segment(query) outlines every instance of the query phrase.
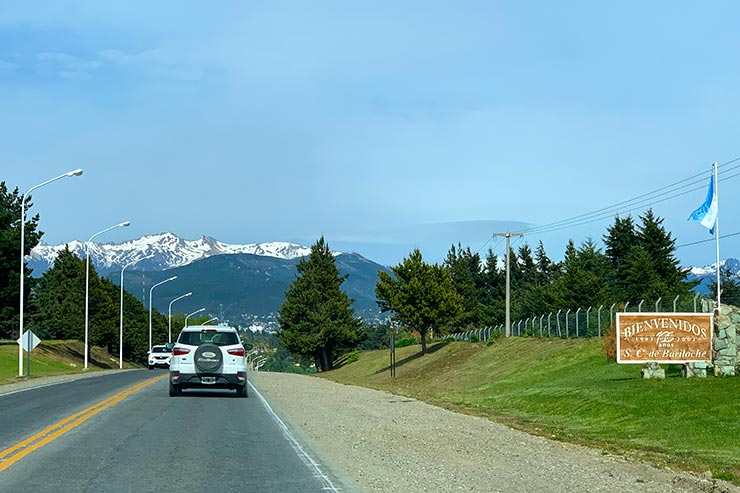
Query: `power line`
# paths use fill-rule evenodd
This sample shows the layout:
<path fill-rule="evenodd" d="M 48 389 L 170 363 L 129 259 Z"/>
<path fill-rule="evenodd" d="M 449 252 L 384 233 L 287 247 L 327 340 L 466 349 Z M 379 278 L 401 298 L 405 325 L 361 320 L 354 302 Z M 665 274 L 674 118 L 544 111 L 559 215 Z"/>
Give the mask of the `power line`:
<path fill-rule="evenodd" d="M 701 240 L 693 242 L 682 244 L 675 247 L 676 249 L 684 247 L 696 245 L 705 243 L 710 242 L 716 240 L 713 238 L 708 238 L 710 239 Z M 735 236 L 740 235 L 740 232 L 736 232 L 730 234 L 720 235 L 718 239 L 722 239 Z"/>
<path fill-rule="evenodd" d="M 528 235 L 546 233 L 574 227 L 597 221 L 620 214 L 632 212 L 642 208 L 647 204 L 654 204 L 663 202 L 704 188 L 703 185 L 676 193 L 681 190 L 702 183 L 706 173 L 702 172 L 649 192 L 637 196 L 631 199 L 587 213 L 522 231 Z M 740 161 L 740 157 L 730 160 L 717 166 L 721 168 Z M 740 168 L 740 164 L 722 170 L 720 174 L 725 174 Z M 724 181 L 740 176 L 740 172 L 732 175 L 724 177 Z M 655 199 L 669 195 L 659 200 Z"/>

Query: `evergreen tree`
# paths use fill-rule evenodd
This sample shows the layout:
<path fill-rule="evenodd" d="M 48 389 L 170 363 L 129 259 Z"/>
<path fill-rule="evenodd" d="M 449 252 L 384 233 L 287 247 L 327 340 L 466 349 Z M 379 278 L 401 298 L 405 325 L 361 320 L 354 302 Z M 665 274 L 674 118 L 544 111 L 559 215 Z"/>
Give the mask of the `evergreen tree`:
<path fill-rule="evenodd" d="M 13 337 L 17 334 L 19 325 L 20 289 L 20 231 L 22 195 L 17 187 L 10 193 L 4 181 L 0 185 L 0 339 Z M 26 214 L 24 255 L 30 254 L 31 249 L 37 245 L 43 233 L 37 230 L 39 217 L 38 215 L 29 218 L 28 212 L 32 205 L 30 195 L 25 202 Z M 24 299 L 28 298 L 34 283 L 34 279 L 30 277 L 30 269 L 26 268 L 24 282 Z"/>
<path fill-rule="evenodd" d="M 485 265 L 481 274 L 481 284 L 479 289 L 480 293 L 479 295 L 481 302 L 481 321 L 483 326 L 497 325 L 504 320 L 505 300 L 505 272 L 499 266 L 498 258 L 491 248 L 487 253 Z"/>
<path fill-rule="evenodd" d="M 526 242 L 519 248 L 518 255 L 518 262 L 521 275 L 521 279 L 519 285 L 520 288 L 526 288 L 527 286 L 536 284 L 538 279 L 537 266 L 534 259 L 533 259 L 531 250 Z"/>
<path fill-rule="evenodd" d="M 537 248 L 535 254 L 536 275 L 535 277 L 537 286 L 546 286 L 552 283 L 556 268 L 551 259 L 546 254 L 542 241 L 540 240 Z"/>
<path fill-rule="evenodd" d="M 313 358 L 318 371 L 332 370 L 334 353 L 337 348 L 353 342 L 359 322 L 355 318 L 349 297 L 340 288 L 347 276 L 340 276 L 332 253 L 322 236 L 312 247 L 309 256 L 297 264 L 298 274 L 286 293 L 284 302 L 279 311 L 278 320 L 281 330 L 279 337 L 281 344 L 298 358 Z"/>
<path fill-rule="evenodd" d="M 477 327 L 481 322 L 481 314 L 480 291 L 482 284 L 481 263 L 480 256 L 471 252 L 470 247 L 463 249 L 459 243 L 457 250 L 453 244 L 449 251 L 444 265 L 450 270 L 453 288 L 463 301 L 463 312 L 456 322 L 462 326 L 471 327 Z"/>
<path fill-rule="evenodd" d="M 597 247 L 592 239 L 588 238 L 577 251 L 571 239 L 566 248 L 565 259 L 563 265 L 563 275 L 555 282 L 560 305 L 569 308 L 586 308 L 590 306 L 597 306 L 605 302 L 607 298 L 607 266 L 605 257 Z"/>
<path fill-rule="evenodd" d="M 616 299 L 620 299 L 626 296 L 627 288 L 626 274 L 627 270 L 626 265 L 626 258 L 631 248 L 638 244 L 638 238 L 631 215 L 624 218 L 616 217 L 613 225 L 607 228 L 607 234 L 603 236 L 603 241 L 605 245 L 605 253 L 610 271 L 609 276 L 609 281 L 610 295 Z"/>
<path fill-rule="evenodd" d="M 382 312 L 393 311 L 393 319 L 419 333 L 421 338 L 422 354 L 426 354 L 426 337 L 429 330 L 440 333 L 463 312 L 463 301 L 454 289 L 450 272 L 442 266 L 426 264 L 418 247 L 402 263 L 391 268 L 393 276 L 383 271 L 378 271 L 379 278 L 375 289 L 377 302 Z"/>
<path fill-rule="evenodd" d="M 723 305 L 726 304 L 732 305 L 737 307 L 740 306 L 740 281 L 731 271 L 727 266 L 722 266 L 720 269 L 721 299 L 720 301 Z M 717 284 L 716 279 L 714 276 L 710 281 L 708 285 L 711 299 L 716 300 L 717 296 Z"/>
<path fill-rule="evenodd" d="M 662 226 L 663 220 L 655 215 L 650 208 L 644 215 L 640 216 L 642 222 L 638 229 L 637 235 L 641 246 L 653 261 L 653 267 L 657 276 L 662 280 L 663 285 L 661 294 L 667 296 L 674 294 L 687 294 L 690 287 L 683 282 L 688 270 L 681 268 L 679 262 L 674 253 L 676 249 L 676 239 Z"/>
<path fill-rule="evenodd" d="M 85 263 L 73 254 L 66 245 L 64 250 L 60 251 L 53 264 L 38 281 L 37 285 L 29 302 L 29 309 L 28 326 L 42 339 L 67 340 L 84 340 L 85 286 Z"/>

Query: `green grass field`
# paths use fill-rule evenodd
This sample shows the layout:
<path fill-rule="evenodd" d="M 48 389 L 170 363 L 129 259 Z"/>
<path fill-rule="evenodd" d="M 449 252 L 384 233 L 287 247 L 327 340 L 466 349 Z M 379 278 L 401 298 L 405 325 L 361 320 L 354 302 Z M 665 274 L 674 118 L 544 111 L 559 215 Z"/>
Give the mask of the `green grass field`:
<path fill-rule="evenodd" d="M 44 341 L 31 352 L 31 378 L 59 374 L 81 372 L 83 365 L 83 354 L 84 346 L 80 341 Z M 18 346 L 16 342 L 0 344 L 0 385 L 18 381 Z M 93 347 L 90 353 L 89 370 L 94 371 L 106 368 L 118 368 L 118 360 L 112 358 L 110 354 L 99 348 Z M 134 366 L 124 361 L 124 368 L 130 368 Z M 26 356 L 24 352 L 24 374 L 26 371 Z"/>
<path fill-rule="evenodd" d="M 438 345 L 433 353 L 417 358 L 419 346 L 397 349 L 397 378 L 391 381 L 388 371 L 380 371 L 388 367 L 388 350 L 359 353 L 358 361 L 319 376 L 344 383 L 366 386 L 410 396 L 455 410 L 488 417 L 521 429 L 556 439 L 600 447 L 609 451 L 649 460 L 658 464 L 701 472 L 711 469 L 713 476 L 738 482 L 740 475 L 740 405 L 740 377 L 695 379 L 682 379 L 679 366 L 667 366 L 665 380 L 642 380 L 639 375 L 640 365 L 621 365 L 607 361 L 601 350 L 602 340 L 543 340 L 527 338 L 510 338 L 489 346 L 459 342 Z"/>

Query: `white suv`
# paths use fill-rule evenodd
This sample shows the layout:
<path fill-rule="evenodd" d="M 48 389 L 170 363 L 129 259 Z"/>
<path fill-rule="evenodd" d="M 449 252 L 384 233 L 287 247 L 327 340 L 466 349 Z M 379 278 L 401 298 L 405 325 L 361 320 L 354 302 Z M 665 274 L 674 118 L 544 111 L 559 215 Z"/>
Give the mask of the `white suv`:
<path fill-rule="evenodd" d="M 184 388 L 220 388 L 235 389 L 238 397 L 247 397 L 247 370 L 245 354 L 252 346 L 242 344 L 236 329 L 224 326 L 190 326 L 182 329 L 172 352 L 169 379 L 169 396 L 179 396 Z"/>
<path fill-rule="evenodd" d="M 169 368 L 171 359 L 172 349 L 171 345 L 154 345 L 148 355 L 148 369 L 151 370 L 156 367 Z"/>

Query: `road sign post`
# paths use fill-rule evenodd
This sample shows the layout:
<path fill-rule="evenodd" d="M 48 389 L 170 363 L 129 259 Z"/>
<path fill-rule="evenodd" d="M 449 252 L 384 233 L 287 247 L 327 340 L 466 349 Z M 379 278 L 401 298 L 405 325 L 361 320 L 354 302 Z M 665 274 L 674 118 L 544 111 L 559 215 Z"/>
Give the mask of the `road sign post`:
<path fill-rule="evenodd" d="M 31 360 L 30 353 L 41 341 L 31 330 L 27 330 L 17 341 L 18 343 L 22 348 L 22 349 L 27 351 L 27 375 L 31 376 L 30 369 Z"/>

